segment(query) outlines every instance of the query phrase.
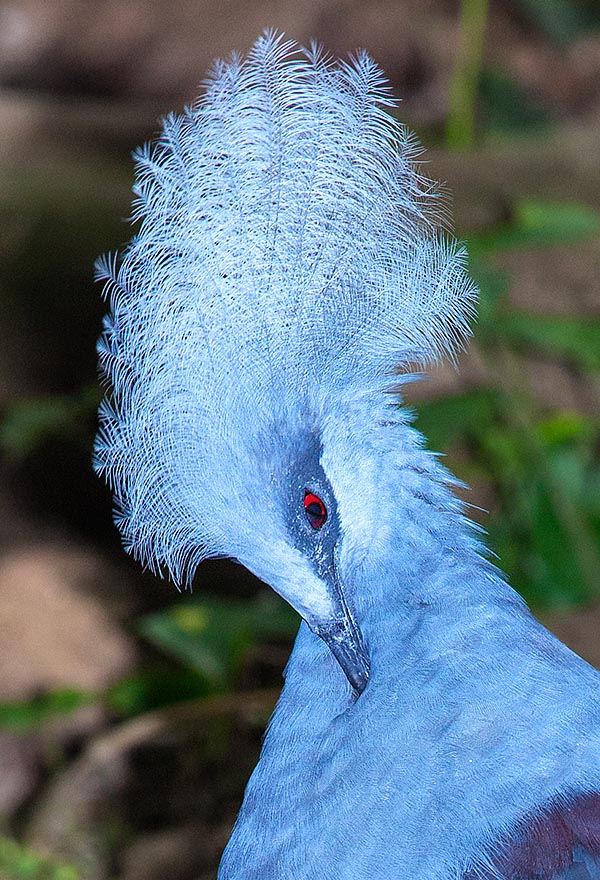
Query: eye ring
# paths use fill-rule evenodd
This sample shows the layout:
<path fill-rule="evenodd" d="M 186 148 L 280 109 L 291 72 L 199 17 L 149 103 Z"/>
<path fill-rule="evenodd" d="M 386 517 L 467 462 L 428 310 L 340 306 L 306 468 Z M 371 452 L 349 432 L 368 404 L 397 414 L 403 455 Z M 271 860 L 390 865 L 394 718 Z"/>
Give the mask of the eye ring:
<path fill-rule="evenodd" d="M 306 488 L 304 496 L 304 506 L 305 514 L 310 525 L 315 530 L 321 529 L 327 519 L 327 509 L 322 499 Z"/>

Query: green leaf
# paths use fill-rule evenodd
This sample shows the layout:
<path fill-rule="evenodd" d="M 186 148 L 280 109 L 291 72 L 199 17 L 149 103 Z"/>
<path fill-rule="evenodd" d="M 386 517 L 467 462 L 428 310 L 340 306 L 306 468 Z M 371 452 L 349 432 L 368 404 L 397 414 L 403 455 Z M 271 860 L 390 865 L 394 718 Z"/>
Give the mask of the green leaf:
<path fill-rule="evenodd" d="M 528 247 L 546 247 L 578 242 L 600 234 L 600 215 L 597 211 L 577 203 L 563 202 L 551 202 L 536 200 L 523 200 L 516 203 L 511 221 L 485 233 L 470 237 L 469 246 L 474 255 L 515 248 Z"/>
<path fill-rule="evenodd" d="M 592 372 L 600 370 L 600 320 L 589 318 L 552 317 L 521 312 L 512 312 L 499 318 L 498 332 L 504 335 L 515 346 L 527 348 L 533 347 L 543 352 L 563 357 L 585 370 Z"/>
<path fill-rule="evenodd" d="M 201 674 L 210 686 L 217 690 L 230 688 L 250 647 L 256 642 L 275 637 L 293 638 L 298 626 L 299 618 L 285 602 L 272 594 L 266 594 L 249 601 L 232 601 L 216 599 L 184 600 L 165 611 L 144 617 L 140 625 L 140 633 L 168 654 L 176 658 Z"/>
<path fill-rule="evenodd" d="M 593 435 L 594 429 L 593 423 L 581 413 L 574 411 L 568 410 L 555 413 L 539 422 L 537 426 L 537 431 L 541 442 L 545 445 L 563 445 L 569 441 L 587 439 Z"/>
<path fill-rule="evenodd" d="M 207 683 L 206 678 L 194 670 L 175 664 L 170 665 L 154 665 L 124 679 L 111 687 L 105 695 L 105 700 L 111 710 L 125 719 L 177 702 L 204 698 L 213 694 L 215 690 Z"/>
<path fill-rule="evenodd" d="M 71 689 L 60 689 L 27 701 L 8 701 L 0 703 L 0 728 L 7 728 L 20 731 L 24 731 L 38 728 L 48 721 L 58 717 L 68 716 L 82 706 L 87 705 L 94 700 L 94 695 Z"/>

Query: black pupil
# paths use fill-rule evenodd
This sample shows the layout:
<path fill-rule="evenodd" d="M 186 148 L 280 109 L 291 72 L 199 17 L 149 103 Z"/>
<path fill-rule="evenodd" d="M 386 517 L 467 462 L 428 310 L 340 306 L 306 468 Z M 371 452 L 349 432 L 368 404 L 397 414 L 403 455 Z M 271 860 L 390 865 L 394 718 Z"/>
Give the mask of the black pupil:
<path fill-rule="evenodd" d="M 307 498 L 305 501 L 305 511 L 310 524 L 314 529 L 318 529 L 322 527 L 327 517 L 327 513 L 323 502 L 319 499 L 313 496 L 312 500 Z"/>

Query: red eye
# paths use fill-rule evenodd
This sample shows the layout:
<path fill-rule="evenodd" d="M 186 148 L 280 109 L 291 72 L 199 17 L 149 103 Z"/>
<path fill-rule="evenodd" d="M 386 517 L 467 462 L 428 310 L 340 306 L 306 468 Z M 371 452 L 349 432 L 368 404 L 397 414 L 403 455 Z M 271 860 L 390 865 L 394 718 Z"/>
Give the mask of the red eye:
<path fill-rule="evenodd" d="M 304 507 L 307 518 L 312 528 L 316 530 L 321 528 L 324 524 L 327 518 L 327 510 L 323 501 L 315 494 L 305 489 L 304 502 Z"/>

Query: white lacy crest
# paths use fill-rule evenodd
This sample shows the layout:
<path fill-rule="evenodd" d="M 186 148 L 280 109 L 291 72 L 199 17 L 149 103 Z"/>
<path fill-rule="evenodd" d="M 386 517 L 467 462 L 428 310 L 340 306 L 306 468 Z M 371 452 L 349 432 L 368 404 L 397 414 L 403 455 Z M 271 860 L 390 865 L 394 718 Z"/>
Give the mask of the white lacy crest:
<path fill-rule="evenodd" d="M 102 409 L 95 464 L 116 491 L 118 521 L 129 549 L 156 569 L 165 566 L 178 582 L 192 574 L 198 562 L 207 555 L 235 555 L 232 495 L 239 497 L 264 428 L 288 435 L 296 422 L 317 421 L 330 402 L 373 384 L 399 366 L 430 361 L 447 352 L 452 357 L 467 334 L 476 291 L 465 270 L 466 252 L 435 227 L 440 205 L 431 184 L 418 176 L 413 164 L 419 146 L 385 108 L 395 106 L 381 71 L 365 53 L 337 65 L 314 46 L 307 52 L 269 32 L 256 42 L 247 59 L 217 64 L 196 104 L 179 116 L 166 118 L 160 140 L 136 153 L 135 218 L 140 228 L 119 263 L 111 257 L 99 262 L 99 276 L 106 280 L 112 310 L 99 346 L 102 367 L 113 389 Z"/>

